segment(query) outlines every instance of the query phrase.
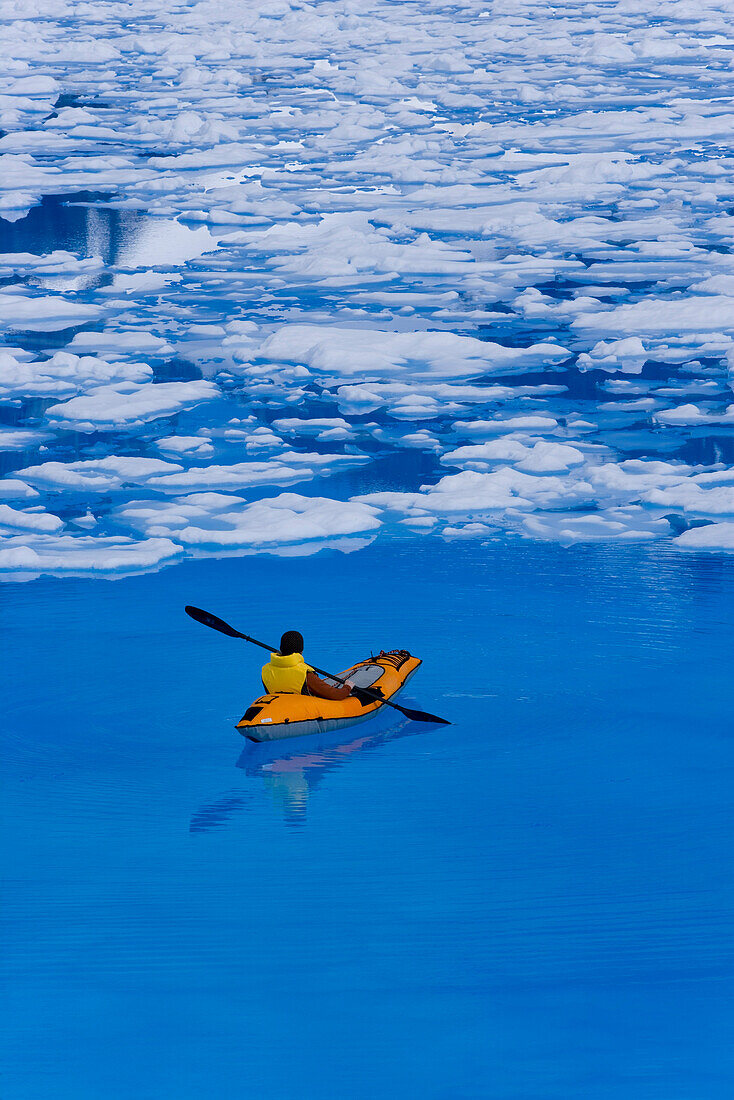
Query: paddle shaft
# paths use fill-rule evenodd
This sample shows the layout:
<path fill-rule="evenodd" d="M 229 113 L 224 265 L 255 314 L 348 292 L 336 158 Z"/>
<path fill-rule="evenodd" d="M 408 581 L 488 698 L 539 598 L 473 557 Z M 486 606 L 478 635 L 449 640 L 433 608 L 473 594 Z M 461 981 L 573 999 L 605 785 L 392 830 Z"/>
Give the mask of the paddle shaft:
<path fill-rule="evenodd" d="M 247 641 L 271 653 L 277 653 L 278 649 L 260 641 L 237 630 L 223 620 L 201 609 L 188 605 L 185 608 L 186 613 L 200 623 L 227 635 Z M 433 722 L 443 724 L 450 724 L 448 721 L 426 712 L 415 711 L 396 704 L 367 688 L 359 688 L 359 691 L 380 703 L 391 707 L 413 720 Z M 351 686 L 345 679 L 315 666 L 311 666 L 313 671 L 345 686 Z"/>

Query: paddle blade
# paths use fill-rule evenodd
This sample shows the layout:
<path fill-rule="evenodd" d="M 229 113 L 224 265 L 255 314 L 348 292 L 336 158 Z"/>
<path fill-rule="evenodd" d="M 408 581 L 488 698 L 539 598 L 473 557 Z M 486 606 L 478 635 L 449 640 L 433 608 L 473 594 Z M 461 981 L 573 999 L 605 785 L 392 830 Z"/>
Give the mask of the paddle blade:
<path fill-rule="evenodd" d="M 241 633 L 221 619 L 204 610 L 188 605 L 184 609 L 191 618 L 202 624 L 229 636 L 237 638 L 245 637 Z"/>
<path fill-rule="evenodd" d="M 400 707 L 403 713 L 410 719 L 414 721 L 450 725 L 450 721 L 430 713 L 411 709 L 404 707 Z"/>

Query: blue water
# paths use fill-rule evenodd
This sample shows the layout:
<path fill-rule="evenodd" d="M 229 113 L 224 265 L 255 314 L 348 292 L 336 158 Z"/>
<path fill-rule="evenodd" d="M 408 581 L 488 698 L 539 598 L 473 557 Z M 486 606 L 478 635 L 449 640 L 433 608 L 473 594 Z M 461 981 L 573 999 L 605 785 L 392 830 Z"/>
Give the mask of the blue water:
<path fill-rule="evenodd" d="M 574 547 L 506 540 L 487 545 L 407 539 L 381 541 L 357 554 L 191 561 L 169 571 L 110 583 L 46 579 L 2 588 L 5 838 L 3 1096 L 15 1100 L 82 1097 L 292 1097 L 567 1098 L 694 1100 L 732 1095 L 732 943 L 731 658 L 734 651 L 734 578 L 721 557 L 686 557 L 664 547 Z M 291 626 L 303 630 L 312 659 L 334 669 L 381 647 L 407 647 L 425 659 L 409 698 L 451 719 L 451 727 L 415 727 L 382 717 L 349 733 L 262 749 L 246 744 L 232 727 L 257 691 L 260 651 L 200 627 L 182 613 L 191 601 L 268 640 Z"/>
<path fill-rule="evenodd" d="M 728 1100 L 734 1093 L 734 942 L 732 676 L 734 638 L 734 299 L 730 151 L 734 84 L 727 5 L 406 3 L 154 3 L 48 6 L 41 19 L 12 4 L 3 16 L 5 74 L 0 106 L 0 726 L 3 767 L 1 1100 Z M 269 642 L 299 628 L 313 663 L 337 671 L 381 648 L 406 647 L 424 660 L 405 701 L 450 718 L 451 726 L 419 725 L 386 710 L 350 731 L 256 747 L 233 728 L 260 688 L 261 651 L 203 628 L 183 614 L 190 602 Z M 151 476 L 163 458 L 183 473 L 176 483 Z M 292 516 L 273 499 L 292 492 Z"/>

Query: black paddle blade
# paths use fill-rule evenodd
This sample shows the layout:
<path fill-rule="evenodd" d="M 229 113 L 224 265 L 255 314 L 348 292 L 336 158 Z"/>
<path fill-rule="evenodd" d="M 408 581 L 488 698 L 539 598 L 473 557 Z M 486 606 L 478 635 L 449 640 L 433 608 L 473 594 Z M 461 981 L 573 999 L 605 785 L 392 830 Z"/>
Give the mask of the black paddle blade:
<path fill-rule="evenodd" d="M 430 713 L 411 709 L 404 707 L 398 707 L 408 718 L 414 721 L 450 725 L 450 721 Z M 394 703 L 393 705 L 397 707 Z"/>
<path fill-rule="evenodd" d="M 202 609 L 187 605 L 184 610 L 191 618 L 204 625 L 219 631 L 231 637 L 240 638 L 244 636 L 223 620 Z"/>

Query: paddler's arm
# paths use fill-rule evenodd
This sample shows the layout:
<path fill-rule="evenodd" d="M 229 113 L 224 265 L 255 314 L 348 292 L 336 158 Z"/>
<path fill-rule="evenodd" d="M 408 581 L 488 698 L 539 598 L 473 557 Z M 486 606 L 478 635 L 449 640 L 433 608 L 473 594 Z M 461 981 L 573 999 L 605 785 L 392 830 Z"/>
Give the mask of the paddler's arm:
<path fill-rule="evenodd" d="M 347 686 L 341 686 L 329 683 L 321 679 L 317 674 L 312 671 L 308 671 L 306 678 L 306 687 L 309 694 L 319 697 L 331 700 L 342 700 L 347 698 L 350 694 L 351 688 Z"/>

